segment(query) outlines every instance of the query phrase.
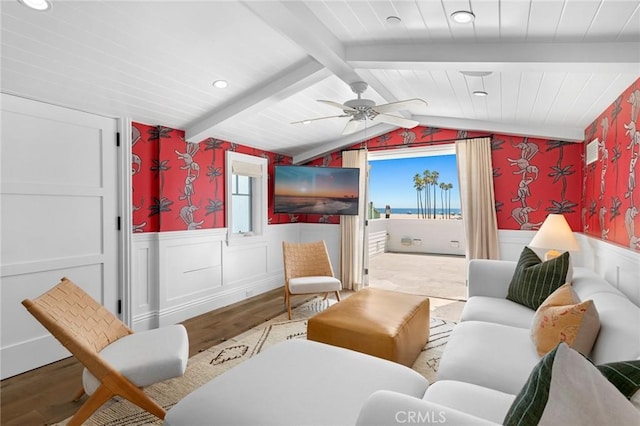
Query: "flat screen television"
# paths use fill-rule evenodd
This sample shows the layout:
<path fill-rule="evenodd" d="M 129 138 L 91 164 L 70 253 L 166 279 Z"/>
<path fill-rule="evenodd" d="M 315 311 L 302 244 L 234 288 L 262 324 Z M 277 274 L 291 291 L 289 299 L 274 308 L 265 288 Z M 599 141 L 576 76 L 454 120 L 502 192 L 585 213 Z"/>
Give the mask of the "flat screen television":
<path fill-rule="evenodd" d="M 274 213 L 287 213 L 333 215 L 358 215 L 359 185 L 359 168 L 301 166 L 275 166 L 274 183 Z"/>

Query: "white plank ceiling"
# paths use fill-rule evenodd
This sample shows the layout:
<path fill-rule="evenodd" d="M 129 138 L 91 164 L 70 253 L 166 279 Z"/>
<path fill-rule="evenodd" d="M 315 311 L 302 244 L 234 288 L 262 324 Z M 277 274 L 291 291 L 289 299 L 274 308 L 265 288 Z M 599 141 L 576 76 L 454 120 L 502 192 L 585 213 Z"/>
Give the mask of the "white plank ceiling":
<path fill-rule="evenodd" d="M 427 109 L 402 113 L 426 126 L 520 134 L 567 140 L 582 140 L 584 129 L 640 75 L 640 0 L 402 0 L 252 1 L 53 1 L 51 11 L 33 12 L 15 0 L 1 0 L 1 91 L 96 113 L 187 130 L 187 138 L 193 142 L 213 137 L 294 156 L 294 161 L 301 161 L 394 128 L 371 121 L 365 130 L 343 138 L 344 117 L 294 125 L 292 121 L 341 114 L 339 110 L 315 101 L 325 99 L 341 103 L 355 97 L 348 84 L 360 80 L 370 84 L 363 96 L 379 104 L 418 97 L 428 101 Z M 456 24 L 449 16 L 456 10 L 472 10 L 476 20 L 470 24 Z M 230 86 L 223 90 L 212 87 L 213 80 L 226 79 Z M 486 76 L 463 75 L 461 71 L 492 72 Z M 486 90 L 489 96 L 481 98 L 471 95 L 474 90 Z M 397 24 L 387 22 L 389 15 L 401 18 Z"/>

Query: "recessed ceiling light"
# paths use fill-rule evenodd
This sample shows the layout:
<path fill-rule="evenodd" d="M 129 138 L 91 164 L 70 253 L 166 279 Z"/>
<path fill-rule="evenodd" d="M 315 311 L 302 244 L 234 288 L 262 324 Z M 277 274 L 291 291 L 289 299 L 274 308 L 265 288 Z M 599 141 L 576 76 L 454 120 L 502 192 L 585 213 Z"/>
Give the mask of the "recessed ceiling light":
<path fill-rule="evenodd" d="M 228 86 L 228 82 L 225 80 L 217 80 L 212 83 L 214 87 L 221 89 L 227 88 Z"/>
<path fill-rule="evenodd" d="M 305 124 L 306 125 L 311 123 L 311 120 L 305 120 L 301 122 L 303 123 L 301 124 Z"/>
<path fill-rule="evenodd" d="M 18 0 L 19 2 L 20 3 L 34 10 L 41 11 L 45 11 L 51 8 L 51 4 L 49 0 Z"/>
<path fill-rule="evenodd" d="M 491 75 L 493 73 L 490 71 L 460 71 L 460 73 L 466 76 L 475 77 L 483 77 Z"/>
<path fill-rule="evenodd" d="M 400 18 L 396 16 L 388 16 L 386 19 L 387 23 L 392 24 L 398 24 L 401 22 L 401 18 Z"/>
<path fill-rule="evenodd" d="M 473 93 L 475 96 L 482 97 L 488 96 L 488 92 L 487 92 L 483 90 L 475 90 L 477 91 L 473 91 Z"/>
<path fill-rule="evenodd" d="M 451 17 L 455 22 L 463 24 L 469 23 L 474 21 L 475 17 L 475 15 L 470 11 L 461 10 L 451 13 Z"/>

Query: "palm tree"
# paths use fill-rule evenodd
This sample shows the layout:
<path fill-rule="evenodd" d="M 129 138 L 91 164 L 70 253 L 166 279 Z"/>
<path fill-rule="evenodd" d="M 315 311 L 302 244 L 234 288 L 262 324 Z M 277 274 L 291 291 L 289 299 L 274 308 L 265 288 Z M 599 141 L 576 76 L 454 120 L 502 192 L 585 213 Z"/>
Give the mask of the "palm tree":
<path fill-rule="evenodd" d="M 421 201 L 421 195 L 420 197 L 421 192 L 424 187 L 424 182 L 420 174 L 416 173 L 413 178 L 414 183 L 414 187 L 416 190 L 417 200 L 418 218 L 422 210 Z"/>
<path fill-rule="evenodd" d="M 451 206 L 450 208 L 451 202 L 451 194 L 450 190 L 453 188 L 453 184 L 452 183 L 448 183 L 447 186 L 447 190 L 448 200 L 447 204 L 448 218 L 451 218 Z"/>
<path fill-rule="evenodd" d="M 441 207 L 442 205 L 441 214 L 441 218 L 444 219 L 445 210 L 444 209 L 445 204 L 444 199 L 444 193 L 448 188 L 447 184 L 443 182 L 442 181 L 439 185 L 439 187 L 441 190 Z"/>
<path fill-rule="evenodd" d="M 424 186 L 426 187 L 425 196 L 425 208 L 426 212 L 425 213 L 424 218 L 430 217 L 431 212 L 430 205 L 429 186 L 431 185 L 432 179 L 432 174 L 427 168 L 423 173 L 423 178 Z"/>
<path fill-rule="evenodd" d="M 433 191 L 433 201 L 434 199 L 433 208 L 433 217 L 435 220 L 436 216 L 436 188 L 438 184 L 439 173 L 438 171 L 434 171 L 431 175 L 432 179 L 431 185 L 433 185 L 434 186 Z"/>

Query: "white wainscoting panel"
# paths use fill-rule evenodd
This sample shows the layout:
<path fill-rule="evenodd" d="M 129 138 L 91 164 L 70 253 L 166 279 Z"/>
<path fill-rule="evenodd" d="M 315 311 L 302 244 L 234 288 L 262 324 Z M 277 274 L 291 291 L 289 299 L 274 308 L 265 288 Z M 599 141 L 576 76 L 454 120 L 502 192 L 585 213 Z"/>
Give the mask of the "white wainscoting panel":
<path fill-rule="evenodd" d="M 503 260 L 518 261 L 520 255 L 524 247 L 528 245 L 537 231 L 527 230 L 499 230 L 500 258 Z M 578 241 L 584 247 L 581 251 L 571 253 L 572 261 L 575 266 L 585 266 L 585 262 L 584 258 L 585 254 L 584 246 L 580 238 L 584 235 L 574 232 L 574 235 Z M 544 255 L 545 250 L 539 249 L 532 249 L 542 258 Z"/>
<path fill-rule="evenodd" d="M 312 242 L 322 240 L 324 240 L 331 260 L 335 276 L 340 277 L 341 272 L 340 265 L 340 225 L 336 224 L 308 223 L 300 223 L 299 240 L 301 242 Z"/>
<path fill-rule="evenodd" d="M 296 223 L 289 224 L 284 224 L 269 226 L 267 236 L 267 268 L 270 273 L 279 273 L 283 280 L 284 276 L 283 267 L 282 243 L 283 241 L 296 242 L 300 240 L 300 224 Z M 279 284 L 284 286 L 284 280 Z"/>
<path fill-rule="evenodd" d="M 584 259 L 584 265 L 593 270 L 626 295 L 637 305 L 640 306 L 640 253 L 634 251 L 624 247 L 620 246 L 595 238 L 582 234 L 577 235 L 581 248 L 581 252 Z"/>
<path fill-rule="evenodd" d="M 209 310 L 207 306 L 207 301 L 213 298 L 222 285 L 222 248 L 226 235 L 226 229 L 164 232 L 158 234 L 158 275 L 159 315 L 158 322 L 159 326 L 176 323 Z"/>
<path fill-rule="evenodd" d="M 581 233 L 573 232 L 581 247 L 580 251 L 571 253 L 572 260 L 574 265 L 588 268 L 594 271 L 632 300 L 635 304 L 640 306 L 640 253 L 631 250 Z M 506 260 L 517 261 L 524 246 L 528 245 L 536 231 L 500 230 L 499 234 L 501 259 Z M 545 251 L 536 249 L 537 255 L 542 256 Z"/>
<path fill-rule="evenodd" d="M 500 259 L 517 262 L 524 247 L 527 246 L 535 234 L 536 231 L 522 230 L 499 230 L 498 232 L 500 256 Z"/>
<path fill-rule="evenodd" d="M 253 280 L 261 280 L 267 273 L 267 241 L 245 245 L 235 245 L 227 247 L 225 251 L 224 276 L 225 285 L 240 285 L 245 282 L 249 283 Z"/>
<path fill-rule="evenodd" d="M 267 226 L 266 240 L 228 246 L 226 242 L 226 229 L 134 234 L 132 240 L 132 262 L 133 330 L 143 330 L 180 322 L 193 317 L 231 304 L 276 288 L 283 286 L 282 241 L 300 241 L 300 223 Z"/>
<path fill-rule="evenodd" d="M 158 275 L 159 271 L 158 264 L 158 234 L 154 233 L 144 233 L 140 234 L 134 234 L 132 240 L 132 277 L 131 285 L 132 303 L 131 301 L 132 311 L 133 325 L 134 330 L 146 330 L 158 327 L 158 308 L 159 304 L 158 285 Z"/>

